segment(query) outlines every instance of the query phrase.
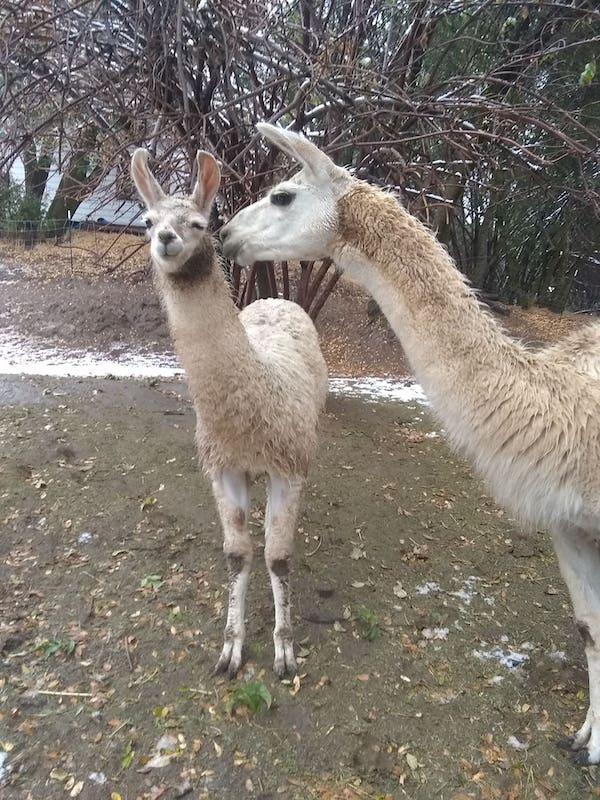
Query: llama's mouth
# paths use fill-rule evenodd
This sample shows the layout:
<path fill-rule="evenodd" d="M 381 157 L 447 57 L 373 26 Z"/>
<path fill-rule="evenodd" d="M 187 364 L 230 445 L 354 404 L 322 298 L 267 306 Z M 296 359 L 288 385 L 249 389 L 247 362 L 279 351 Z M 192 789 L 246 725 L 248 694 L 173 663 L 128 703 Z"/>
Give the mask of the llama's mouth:
<path fill-rule="evenodd" d="M 182 247 L 175 243 L 165 243 L 167 244 L 160 243 L 155 250 L 154 257 L 155 257 L 164 262 L 168 262 L 177 257 L 180 254 Z"/>
<path fill-rule="evenodd" d="M 222 248 L 224 257 L 237 263 L 241 266 L 249 266 L 249 263 L 244 262 L 242 254 L 243 245 L 238 242 L 227 241 L 223 243 Z"/>

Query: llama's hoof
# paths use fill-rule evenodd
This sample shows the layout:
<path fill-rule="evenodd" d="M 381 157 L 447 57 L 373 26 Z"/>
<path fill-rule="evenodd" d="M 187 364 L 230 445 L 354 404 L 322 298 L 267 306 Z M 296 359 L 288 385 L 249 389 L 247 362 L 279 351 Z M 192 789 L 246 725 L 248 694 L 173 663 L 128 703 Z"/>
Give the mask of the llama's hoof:
<path fill-rule="evenodd" d="M 593 763 L 588 752 L 587 748 L 583 748 L 576 752 L 573 759 L 575 763 L 581 766 L 587 766 Z"/>
<path fill-rule="evenodd" d="M 286 677 L 294 677 L 297 673 L 298 669 L 293 649 L 293 640 L 289 639 L 282 639 L 275 642 L 275 650 L 274 671 L 276 675 L 280 680 Z"/>
<path fill-rule="evenodd" d="M 565 736 L 557 741 L 557 746 L 563 749 L 568 750 L 573 752 L 573 759 L 574 763 L 582 766 L 587 766 L 600 763 L 600 748 L 594 747 L 592 742 L 589 737 L 587 739 L 576 736 Z"/>
<path fill-rule="evenodd" d="M 568 750 L 572 750 L 574 742 L 574 736 L 564 736 L 559 739 L 556 743 L 557 747 L 561 749 Z"/>
<path fill-rule="evenodd" d="M 286 662 L 276 661 L 274 663 L 274 671 L 277 677 L 281 680 L 287 677 L 292 678 L 296 675 L 298 671 L 296 663 L 290 664 Z"/>
<path fill-rule="evenodd" d="M 226 642 L 223 647 L 221 654 L 213 672 L 214 675 L 226 673 L 229 678 L 235 678 L 241 668 L 242 662 L 242 644 L 235 642 Z"/>

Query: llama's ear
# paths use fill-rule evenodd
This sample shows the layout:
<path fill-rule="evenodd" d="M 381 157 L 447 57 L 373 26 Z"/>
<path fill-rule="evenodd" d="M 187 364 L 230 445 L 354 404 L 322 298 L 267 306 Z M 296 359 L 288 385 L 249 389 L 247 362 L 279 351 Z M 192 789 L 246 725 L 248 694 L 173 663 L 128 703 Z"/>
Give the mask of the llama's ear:
<path fill-rule="evenodd" d="M 221 173 L 217 162 L 213 155 L 206 151 L 199 150 L 196 155 L 197 167 L 197 177 L 192 196 L 193 201 L 200 211 L 209 216 L 213 202 L 221 180 Z"/>
<path fill-rule="evenodd" d="M 328 178 L 333 180 L 347 174 L 345 170 L 335 165 L 333 161 L 315 145 L 302 135 L 267 123 L 257 123 L 257 128 L 259 132 L 296 161 L 300 163 L 318 179 Z"/>
<path fill-rule="evenodd" d="M 142 148 L 137 148 L 133 154 L 131 164 L 131 175 L 141 197 L 148 208 L 152 207 L 158 202 L 165 197 L 165 194 L 160 186 L 150 171 L 148 165 L 148 151 Z"/>

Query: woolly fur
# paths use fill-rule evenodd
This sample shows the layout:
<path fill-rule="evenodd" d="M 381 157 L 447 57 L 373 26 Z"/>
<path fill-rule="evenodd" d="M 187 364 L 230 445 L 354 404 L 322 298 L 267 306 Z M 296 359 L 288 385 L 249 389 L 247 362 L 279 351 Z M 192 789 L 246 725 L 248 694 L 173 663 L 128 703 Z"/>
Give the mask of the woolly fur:
<path fill-rule="evenodd" d="M 318 420 L 327 394 L 327 371 L 314 325 L 307 314 L 296 303 L 277 299 L 257 300 L 239 313 L 233 304 L 223 271 L 211 246 L 210 268 L 205 279 L 198 283 L 181 287 L 169 277 L 158 272 L 158 284 L 167 312 L 176 350 L 187 375 L 197 415 L 196 439 L 200 461 L 210 476 L 229 468 L 245 471 L 254 476 L 267 472 L 276 472 L 283 476 L 305 475 L 316 449 Z"/>
<path fill-rule="evenodd" d="M 443 247 L 429 230 L 402 208 L 394 197 L 364 183 L 357 182 L 338 201 L 338 226 L 332 254 L 336 262 L 374 295 L 401 341 L 417 377 L 422 384 L 453 443 L 470 458 L 490 484 L 499 500 L 531 526 L 563 527 L 571 524 L 598 535 L 600 528 L 600 326 L 593 324 L 545 351 L 534 352 L 507 336 L 491 315 L 484 311 Z"/>

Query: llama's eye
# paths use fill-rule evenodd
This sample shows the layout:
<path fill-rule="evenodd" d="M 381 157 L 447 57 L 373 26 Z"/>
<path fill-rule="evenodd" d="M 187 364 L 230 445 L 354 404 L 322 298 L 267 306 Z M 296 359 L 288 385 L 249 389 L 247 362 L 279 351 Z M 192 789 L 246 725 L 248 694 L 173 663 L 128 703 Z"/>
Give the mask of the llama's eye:
<path fill-rule="evenodd" d="M 286 206 L 290 204 L 293 200 L 295 195 L 293 193 L 285 191 L 280 191 L 270 195 L 270 202 L 275 205 L 280 206 Z"/>
<path fill-rule="evenodd" d="M 151 229 L 153 225 L 153 221 L 151 219 L 147 218 L 144 220 L 147 230 Z"/>
<path fill-rule="evenodd" d="M 202 222 L 197 221 L 193 221 L 189 224 L 192 228 L 200 230 L 204 230 L 206 226 L 201 223 Z"/>

